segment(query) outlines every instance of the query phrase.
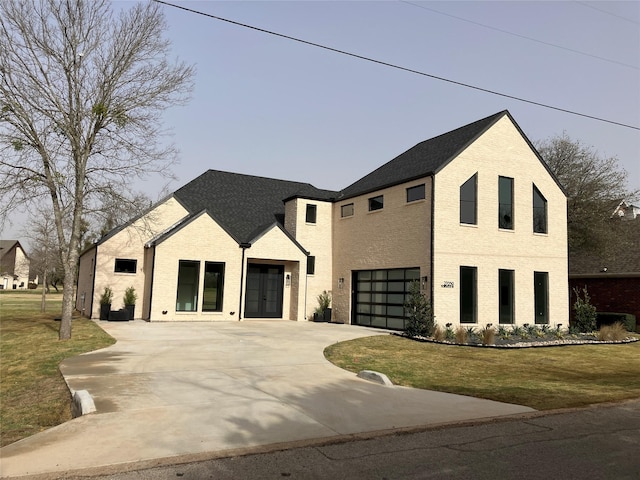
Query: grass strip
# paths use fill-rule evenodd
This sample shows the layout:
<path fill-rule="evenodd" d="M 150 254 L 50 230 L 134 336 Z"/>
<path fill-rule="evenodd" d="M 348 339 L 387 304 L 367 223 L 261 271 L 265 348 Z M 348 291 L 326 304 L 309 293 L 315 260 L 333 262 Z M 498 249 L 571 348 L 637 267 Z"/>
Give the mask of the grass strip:
<path fill-rule="evenodd" d="M 48 294 L 47 299 L 47 313 L 40 313 L 40 296 L 29 292 L 21 293 L 3 292 L 0 297 L 0 446 L 6 445 L 71 419 L 70 394 L 58 367 L 61 361 L 66 358 L 112 345 L 116 341 L 92 321 L 79 317 L 73 319 L 72 340 L 58 341 L 59 322 L 54 320 L 61 310 L 61 294 Z"/>
<path fill-rule="evenodd" d="M 381 335 L 352 340 L 331 345 L 325 349 L 325 357 L 334 364 L 349 371 L 373 370 L 387 375 L 394 384 L 458 394 L 528 406 L 540 410 L 575 407 L 640 397 L 640 373 L 638 369 L 640 354 L 640 343 L 601 345 L 577 345 L 557 347 L 518 349 L 489 349 L 418 342 L 401 336 Z"/>

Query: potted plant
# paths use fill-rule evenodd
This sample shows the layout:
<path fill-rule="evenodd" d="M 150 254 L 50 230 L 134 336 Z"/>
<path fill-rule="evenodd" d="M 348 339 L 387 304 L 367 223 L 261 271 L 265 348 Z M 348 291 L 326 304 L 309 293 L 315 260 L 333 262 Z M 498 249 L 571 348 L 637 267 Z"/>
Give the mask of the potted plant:
<path fill-rule="evenodd" d="M 315 311 L 314 316 L 314 322 L 327 322 L 331 320 L 331 294 L 325 290 L 317 297 L 318 302 L 318 306 Z"/>
<path fill-rule="evenodd" d="M 126 310 L 127 310 L 129 319 L 134 319 L 135 309 L 135 303 L 137 299 L 137 295 L 133 286 L 126 288 L 123 298 L 123 302 Z"/>
<path fill-rule="evenodd" d="M 100 320 L 109 320 L 109 314 L 111 307 L 113 297 L 113 293 L 112 289 L 108 286 L 106 286 L 99 300 L 100 304 Z"/>

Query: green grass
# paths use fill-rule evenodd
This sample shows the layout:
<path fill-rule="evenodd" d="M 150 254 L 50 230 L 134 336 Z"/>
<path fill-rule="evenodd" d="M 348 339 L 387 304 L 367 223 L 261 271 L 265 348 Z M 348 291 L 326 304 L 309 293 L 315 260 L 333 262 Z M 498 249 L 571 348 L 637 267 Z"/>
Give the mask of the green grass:
<path fill-rule="evenodd" d="M 63 359 L 113 344 L 116 341 L 91 321 L 83 318 L 73 318 L 72 340 L 58 341 L 59 322 L 53 319 L 60 316 L 62 295 L 54 293 L 47 295 L 46 313 L 40 313 L 40 290 L 22 292 L 0 291 L 0 445 L 3 446 L 69 420 L 71 416 L 69 391 L 57 367 Z"/>
<path fill-rule="evenodd" d="M 394 384 L 465 395 L 528 406 L 540 410 L 583 406 L 605 402 L 611 402 L 640 397 L 640 371 L 637 363 L 640 358 L 640 342 L 612 345 L 579 345 L 559 347 L 520 349 L 489 349 L 418 342 L 400 336 L 380 335 L 335 344 L 324 349 L 326 358 L 341 368 L 354 372 L 367 369 L 385 373 Z"/>

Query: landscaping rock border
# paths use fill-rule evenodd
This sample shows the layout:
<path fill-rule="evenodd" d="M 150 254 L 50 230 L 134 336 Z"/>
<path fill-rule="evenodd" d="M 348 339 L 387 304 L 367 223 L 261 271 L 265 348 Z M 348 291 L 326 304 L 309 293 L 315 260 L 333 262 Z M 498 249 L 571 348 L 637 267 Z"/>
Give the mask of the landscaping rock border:
<path fill-rule="evenodd" d="M 596 344 L 596 345 L 619 344 L 626 344 L 640 341 L 640 338 L 635 337 L 631 337 L 618 341 L 602 341 L 598 340 L 593 336 L 585 335 L 586 338 L 546 339 L 544 338 L 519 341 L 497 339 L 497 343 L 484 345 L 480 342 L 471 342 L 461 344 L 456 342 L 446 340 L 438 341 L 431 338 L 421 337 L 412 338 L 413 340 L 422 342 L 456 346 L 505 349 L 522 348 L 537 348 L 567 346 Z M 410 338 L 403 334 L 394 333 L 394 335 Z"/>

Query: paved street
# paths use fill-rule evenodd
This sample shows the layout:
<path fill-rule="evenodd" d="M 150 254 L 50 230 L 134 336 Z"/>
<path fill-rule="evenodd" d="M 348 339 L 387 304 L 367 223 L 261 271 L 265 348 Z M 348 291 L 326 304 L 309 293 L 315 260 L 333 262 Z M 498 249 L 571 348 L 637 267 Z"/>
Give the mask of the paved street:
<path fill-rule="evenodd" d="M 351 479 L 463 479 L 486 480 L 525 479 L 636 480 L 640 478 L 640 400 L 612 406 L 600 407 L 550 415 L 533 414 L 530 418 L 494 421 L 473 425 L 432 429 L 416 433 L 384 436 L 370 439 L 337 444 L 310 446 L 277 452 L 209 460 L 97 477 L 97 479 L 123 480 L 204 479 Z"/>

